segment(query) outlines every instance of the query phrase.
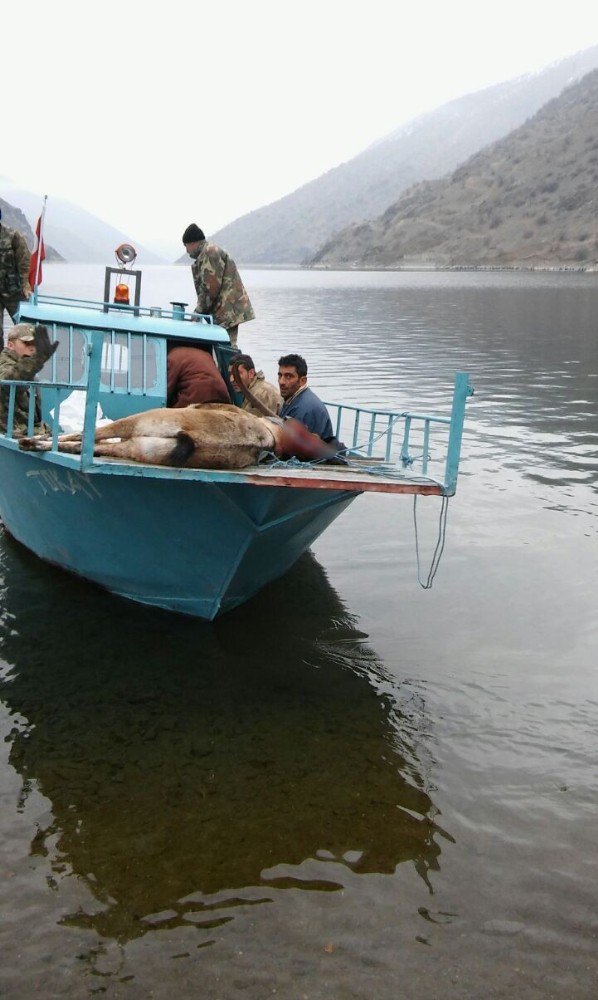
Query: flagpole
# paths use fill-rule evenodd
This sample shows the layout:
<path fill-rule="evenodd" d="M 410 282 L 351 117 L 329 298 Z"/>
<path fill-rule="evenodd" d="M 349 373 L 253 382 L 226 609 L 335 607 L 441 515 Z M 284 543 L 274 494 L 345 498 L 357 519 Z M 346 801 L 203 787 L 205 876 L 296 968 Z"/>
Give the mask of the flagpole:
<path fill-rule="evenodd" d="M 34 293 L 35 299 L 37 296 L 38 282 L 41 265 L 41 250 L 43 239 L 43 229 L 46 209 L 47 195 L 44 195 L 44 199 L 42 211 L 40 218 L 39 233 L 38 237 L 37 254 L 35 278 Z"/>

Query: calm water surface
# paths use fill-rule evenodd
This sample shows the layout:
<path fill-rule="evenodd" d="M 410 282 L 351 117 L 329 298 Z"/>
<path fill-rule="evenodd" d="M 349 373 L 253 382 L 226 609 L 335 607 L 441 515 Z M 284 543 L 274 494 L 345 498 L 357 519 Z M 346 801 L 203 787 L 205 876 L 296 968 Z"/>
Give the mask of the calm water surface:
<path fill-rule="evenodd" d="M 359 498 L 287 576 L 239 610 L 210 625 L 130 605 L 44 565 L 4 536 L 0 540 L 0 719 L 2 734 L 0 837 L 2 860 L 0 997 L 83 997 L 328 998 L 590 998 L 598 995 L 597 651 L 598 275 L 376 274 L 248 271 L 244 275 L 259 319 L 241 328 L 240 342 L 273 380 L 279 355 L 297 349 L 309 359 L 311 386 L 327 399 L 448 412 L 453 373 L 467 369 L 477 392 L 469 404 L 459 493 L 449 506 L 447 547 L 432 591 L 417 586 L 412 499 L 370 495 Z M 188 268 L 146 268 L 142 300 L 146 306 L 193 297 Z M 45 270 L 44 291 L 96 297 L 103 285 L 102 268 L 52 265 Z M 430 497 L 417 505 L 422 558 L 432 558 L 440 504 Z"/>

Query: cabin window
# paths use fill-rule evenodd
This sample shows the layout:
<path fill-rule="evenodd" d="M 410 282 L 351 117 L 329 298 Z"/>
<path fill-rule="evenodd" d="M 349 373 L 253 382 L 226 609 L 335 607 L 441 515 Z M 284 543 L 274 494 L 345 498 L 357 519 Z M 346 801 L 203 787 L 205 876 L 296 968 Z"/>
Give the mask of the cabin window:
<path fill-rule="evenodd" d="M 112 331 L 104 336 L 101 363 L 101 388 L 119 392 L 144 393 L 156 389 L 158 382 L 158 367 L 157 340 L 145 335 L 134 335 Z"/>
<path fill-rule="evenodd" d="M 102 352 L 101 370 L 103 374 L 110 374 L 113 370 L 115 374 L 126 374 L 129 366 L 129 354 L 128 345 L 121 343 L 108 343 L 104 341 Z"/>
<path fill-rule="evenodd" d="M 81 384 L 84 380 L 86 369 L 86 348 L 87 342 L 85 334 L 81 331 L 70 326 L 62 326 L 58 324 L 48 324 L 51 340 L 59 340 L 59 346 L 56 352 L 43 368 L 40 373 L 39 378 L 43 381 L 61 382 L 69 384 Z"/>
<path fill-rule="evenodd" d="M 154 394 L 161 390 L 158 339 L 149 336 L 111 331 L 104 335 L 101 363 L 101 390 L 127 393 Z M 89 333 L 74 327 L 52 323 L 48 325 L 51 339 L 60 341 L 58 349 L 42 370 L 39 377 L 43 381 L 82 384 L 85 380 L 87 368 L 87 351 Z"/>

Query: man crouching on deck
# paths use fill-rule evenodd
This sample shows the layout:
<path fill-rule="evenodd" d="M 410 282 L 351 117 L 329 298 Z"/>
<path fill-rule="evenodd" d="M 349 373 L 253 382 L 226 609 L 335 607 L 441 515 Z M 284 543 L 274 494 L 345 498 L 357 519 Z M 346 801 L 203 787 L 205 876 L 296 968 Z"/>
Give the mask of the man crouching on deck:
<path fill-rule="evenodd" d="M 283 403 L 280 413 L 280 417 L 293 417 L 305 425 L 309 431 L 318 435 L 326 442 L 333 441 L 333 432 L 330 417 L 324 404 L 307 385 L 307 364 L 303 357 L 297 354 L 290 354 L 279 358 L 278 382 Z"/>
<path fill-rule="evenodd" d="M 278 382 L 283 404 L 278 415 L 283 418 L 291 417 L 303 424 L 309 431 L 317 435 L 336 451 L 336 457 L 328 459 L 336 464 L 346 464 L 346 460 L 340 455 L 347 450 L 345 445 L 334 436 L 331 420 L 325 405 L 307 385 L 307 364 L 304 358 L 297 354 L 290 354 L 279 358 Z"/>
<path fill-rule="evenodd" d="M 0 380 L 32 381 L 58 347 L 58 342 L 51 343 L 46 326 L 19 323 L 8 331 L 7 345 L 0 353 Z M 30 389 L 24 386 L 16 386 L 14 394 L 14 413 L 12 427 L 12 436 L 16 438 L 27 435 L 28 431 L 29 399 Z M 6 434 L 10 395 L 10 386 L 3 386 L 0 392 L 0 432 Z M 42 433 L 49 430 L 41 418 L 41 403 L 38 391 L 36 389 L 34 411 L 34 433 Z"/>

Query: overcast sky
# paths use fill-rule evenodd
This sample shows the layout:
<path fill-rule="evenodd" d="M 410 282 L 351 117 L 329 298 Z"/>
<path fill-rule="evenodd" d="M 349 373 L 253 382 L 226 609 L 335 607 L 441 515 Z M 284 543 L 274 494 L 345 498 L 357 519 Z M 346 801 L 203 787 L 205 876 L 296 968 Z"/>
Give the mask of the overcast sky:
<path fill-rule="evenodd" d="M 345 160 L 406 121 L 455 97 L 542 67 L 555 60 L 598 43 L 598 3 L 578 0 L 566 6 L 539 0 L 503 0 L 495 5 L 463 0 L 401 4 L 400 0 L 300 0 L 223 0 L 219 3 L 167 0 L 156 8 L 145 1 L 28 0 L 28 4 L 4 4 L 1 20 L 2 109 L 0 113 L 0 176 L 47 195 L 67 198 L 149 246 L 166 251 L 179 247 L 182 229 L 194 220 L 209 234 L 244 213 L 276 199 Z"/>

